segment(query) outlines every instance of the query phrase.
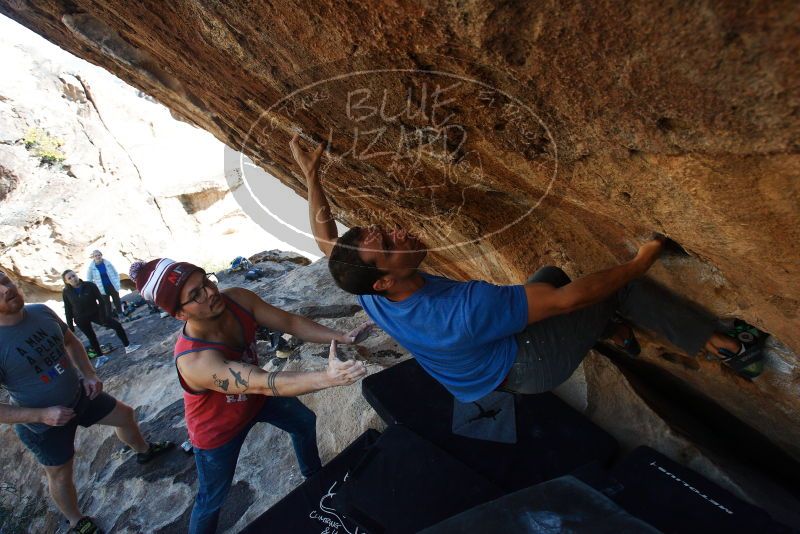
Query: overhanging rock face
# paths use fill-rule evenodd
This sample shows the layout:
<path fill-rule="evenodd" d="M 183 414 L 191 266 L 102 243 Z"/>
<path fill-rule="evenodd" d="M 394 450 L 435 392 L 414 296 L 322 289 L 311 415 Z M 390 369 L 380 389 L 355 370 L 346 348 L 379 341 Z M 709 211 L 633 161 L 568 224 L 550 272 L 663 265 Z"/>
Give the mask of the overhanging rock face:
<path fill-rule="evenodd" d="M 670 348 L 651 345 L 645 358 L 700 391 L 767 436 L 795 459 L 800 459 L 800 373 L 798 369 L 800 294 L 800 34 L 800 4 L 789 2 L 737 4 L 710 2 L 690 6 L 676 1 L 640 7 L 614 3 L 560 3 L 557 7 L 529 2 L 443 2 L 434 4 L 314 2 L 303 10 L 284 2 L 219 3 L 215 2 L 40 1 L 33 4 L 1 0 L 0 11 L 70 51 L 108 69 L 245 154 L 301 195 L 306 193 L 286 145 L 296 129 L 309 138 L 330 140 L 332 149 L 324 164 L 324 179 L 339 218 L 348 225 L 393 221 L 423 235 L 433 249 L 428 268 L 453 276 L 482 278 L 501 283 L 518 282 L 543 263 L 559 264 L 576 277 L 626 260 L 649 231 L 661 231 L 681 244 L 689 255 L 666 258 L 652 271 L 655 278 L 721 316 L 738 316 L 767 330 L 788 347 L 774 345 L 764 374 L 751 384 L 705 362 L 687 367 L 659 357 Z"/>

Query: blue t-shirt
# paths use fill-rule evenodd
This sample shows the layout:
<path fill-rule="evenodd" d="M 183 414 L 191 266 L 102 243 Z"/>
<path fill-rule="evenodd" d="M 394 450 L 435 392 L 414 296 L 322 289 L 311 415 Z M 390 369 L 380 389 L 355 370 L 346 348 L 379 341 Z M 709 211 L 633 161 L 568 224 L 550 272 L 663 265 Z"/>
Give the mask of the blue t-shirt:
<path fill-rule="evenodd" d="M 104 289 L 108 290 L 109 289 L 113 289 L 114 287 L 108 275 L 107 270 L 105 263 L 101 263 L 99 264 L 95 263 L 95 267 L 96 267 L 100 275 Z"/>
<path fill-rule="evenodd" d="M 423 368 L 462 402 L 477 400 L 492 391 L 504 380 L 516 358 L 517 344 L 514 335 L 527 327 L 527 299 L 523 286 L 499 286 L 480 281 L 460 282 L 420 272 L 426 284 L 402 302 L 394 302 L 379 295 L 363 295 L 358 297 L 360 303 L 371 319 L 412 354 Z"/>

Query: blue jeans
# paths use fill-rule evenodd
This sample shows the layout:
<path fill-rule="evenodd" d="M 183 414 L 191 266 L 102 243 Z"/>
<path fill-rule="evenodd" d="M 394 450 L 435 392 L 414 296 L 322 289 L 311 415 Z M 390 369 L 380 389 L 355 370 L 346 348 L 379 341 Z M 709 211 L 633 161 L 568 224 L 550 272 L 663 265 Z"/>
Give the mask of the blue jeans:
<path fill-rule="evenodd" d="M 214 449 L 195 449 L 194 453 L 198 475 L 199 490 L 192 510 L 189 528 L 190 534 L 198 534 L 215 533 L 217 526 L 221 507 L 230 489 L 241 447 L 251 428 L 258 422 L 267 422 L 289 433 L 291 437 L 300 470 L 304 477 L 309 477 L 321 469 L 321 462 L 318 453 L 316 435 L 316 415 L 295 397 L 271 397 L 249 425 L 228 443 Z"/>

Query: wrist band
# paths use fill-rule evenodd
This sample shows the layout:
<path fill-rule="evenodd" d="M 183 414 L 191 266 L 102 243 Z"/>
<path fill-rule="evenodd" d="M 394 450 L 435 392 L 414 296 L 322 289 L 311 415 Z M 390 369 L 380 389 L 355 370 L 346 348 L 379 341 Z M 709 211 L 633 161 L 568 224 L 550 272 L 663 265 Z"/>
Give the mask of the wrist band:
<path fill-rule="evenodd" d="M 276 371 L 268 374 L 267 381 L 267 385 L 270 390 L 274 396 L 279 396 L 277 388 L 275 385 L 275 381 L 277 376 L 280 371 Z"/>

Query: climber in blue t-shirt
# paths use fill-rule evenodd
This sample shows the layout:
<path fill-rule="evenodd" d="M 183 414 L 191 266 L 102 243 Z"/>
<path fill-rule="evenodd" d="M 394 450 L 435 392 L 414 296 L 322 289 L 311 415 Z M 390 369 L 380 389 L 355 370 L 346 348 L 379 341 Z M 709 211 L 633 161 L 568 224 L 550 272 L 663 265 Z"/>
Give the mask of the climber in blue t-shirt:
<path fill-rule="evenodd" d="M 418 271 L 424 283 L 406 298 L 397 301 L 378 295 L 359 295 L 359 302 L 371 318 L 413 355 L 424 369 L 461 400 L 466 402 L 478 399 L 499 386 L 508 374 L 514 361 L 517 349 L 514 334 L 526 328 L 528 311 L 526 298 L 523 286 L 499 286 L 480 281 L 459 282 Z M 507 304 L 503 306 L 492 305 L 499 302 Z"/>
<path fill-rule="evenodd" d="M 606 338 L 633 355 L 639 349 L 629 325 L 617 321 L 618 314 L 658 333 L 693 356 L 703 349 L 722 358 L 727 354 L 741 354 L 746 348 L 732 338 L 717 332 L 718 320 L 680 300 L 653 283 L 639 278 L 658 260 L 666 238 L 654 238 L 641 246 L 633 260 L 573 281 L 558 267 L 544 266 L 522 285 L 499 286 L 479 281 L 460 282 L 428 274 L 418 268 L 428 252 L 418 238 L 404 230 L 387 231 L 377 226 L 352 228 L 339 238 L 318 174 L 323 145 L 310 152 L 302 149 L 297 134 L 290 145 L 294 157 L 304 174 L 308 185 L 309 211 L 313 235 L 322 252 L 329 258 L 329 269 L 339 287 L 357 296 L 367 314 L 415 357 L 421 366 L 462 402 L 477 400 L 498 388 L 521 393 L 537 393 L 550 390 L 568 378 L 599 339 Z"/>

